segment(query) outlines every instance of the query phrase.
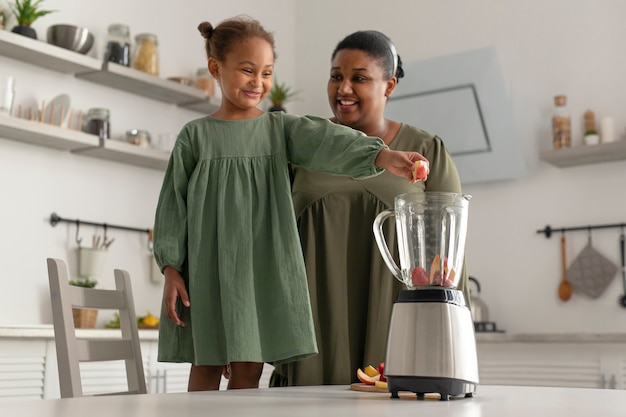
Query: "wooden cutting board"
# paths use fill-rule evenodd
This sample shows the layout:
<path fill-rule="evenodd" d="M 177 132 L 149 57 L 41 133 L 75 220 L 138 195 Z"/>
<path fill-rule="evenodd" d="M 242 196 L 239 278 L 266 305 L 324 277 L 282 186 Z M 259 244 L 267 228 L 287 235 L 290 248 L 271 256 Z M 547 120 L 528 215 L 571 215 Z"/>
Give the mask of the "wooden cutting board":
<path fill-rule="evenodd" d="M 390 393 L 387 389 L 383 388 L 379 388 L 373 385 L 369 385 L 362 383 L 353 383 L 350 385 L 350 389 L 356 391 L 379 393 L 390 395 Z M 409 398 L 414 400 L 416 398 L 416 394 L 411 392 L 400 392 L 399 395 L 400 398 Z M 439 400 L 441 395 L 434 393 L 429 393 L 424 395 L 424 399 L 428 399 Z"/>

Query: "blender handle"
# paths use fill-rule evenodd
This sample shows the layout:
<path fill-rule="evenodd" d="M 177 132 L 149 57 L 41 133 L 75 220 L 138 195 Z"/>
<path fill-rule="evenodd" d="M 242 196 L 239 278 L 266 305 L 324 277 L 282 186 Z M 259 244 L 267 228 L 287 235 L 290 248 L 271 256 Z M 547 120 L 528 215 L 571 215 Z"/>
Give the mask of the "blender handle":
<path fill-rule="evenodd" d="M 395 262 L 390 252 L 382 230 L 382 226 L 385 220 L 390 217 L 395 216 L 395 212 L 391 210 L 385 210 L 378 214 L 373 223 L 373 230 L 376 242 L 380 252 L 387 267 L 400 282 L 404 283 L 400 269 Z"/>

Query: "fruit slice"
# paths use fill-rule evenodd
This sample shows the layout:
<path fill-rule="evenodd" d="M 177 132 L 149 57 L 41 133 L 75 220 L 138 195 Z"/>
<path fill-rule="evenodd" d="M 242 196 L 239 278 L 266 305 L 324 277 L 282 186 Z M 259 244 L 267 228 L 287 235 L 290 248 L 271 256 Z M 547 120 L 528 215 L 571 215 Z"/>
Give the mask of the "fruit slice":
<path fill-rule="evenodd" d="M 359 368 L 357 371 L 358 380 L 367 385 L 375 385 L 375 382 L 380 380 L 380 374 L 375 375 L 377 376 L 370 377 Z"/>
<path fill-rule="evenodd" d="M 383 381 L 376 381 L 375 383 L 375 387 L 377 388 L 381 388 L 387 390 L 388 390 L 388 383 Z"/>
<path fill-rule="evenodd" d="M 379 366 L 378 366 L 377 370 L 380 375 L 380 381 L 382 382 L 386 382 L 386 378 L 384 375 L 385 362 L 380 362 Z"/>
<path fill-rule="evenodd" d="M 419 160 L 414 163 L 413 178 L 415 180 L 419 180 L 424 181 L 426 180 L 429 173 L 429 165 L 428 161 Z"/>
<path fill-rule="evenodd" d="M 377 375 L 379 375 L 379 371 L 371 365 L 368 365 L 363 371 L 366 375 L 370 377 L 374 377 Z"/>
<path fill-rule="evenodd" d="M 436 254 L 431 264 L 430 273 L 430 283 L 434 285 L 439 285 L 434 283 L 434 282 L 438 273 L 439 277 L 439 281 L 441 279 L 440 262 L 440 255 Z"/>
<path fill-rule="evenodd" d="M 426 271 L 423 267 L 415 267 L 412 271 L 412 282 L 413 286 L 422 286 L 429 285 L 430 280 Z"/>

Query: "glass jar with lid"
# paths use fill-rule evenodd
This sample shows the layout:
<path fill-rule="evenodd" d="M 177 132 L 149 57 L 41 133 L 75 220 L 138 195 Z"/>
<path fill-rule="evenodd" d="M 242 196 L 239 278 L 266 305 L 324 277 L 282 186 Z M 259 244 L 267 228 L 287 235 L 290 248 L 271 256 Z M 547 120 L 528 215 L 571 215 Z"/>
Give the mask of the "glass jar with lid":
<path fill-rule="evenodd" d="M 126 141 L 132 144 L 137 145 L 143 147 L 147 147 L 151 145 L 151 136 L 149 132 L 144 130 L 135 129 L 131 129 L 126 132 Z"/>
<path fill-rule="evenodd" d="M 133 67 L 138 70 L 152 75 L 159 76 L 159 65 L 158 44 L 156 35 L 148 33 L 142 33 L 135 36 L 135 49 L 132 61 Z"/>
<path fill-rule="evenodd" d="M 99 136 L 100 139 L 110 139 L 110 114 L 109 109 L 103 108 L 90 108 L 88 111 L 83 124 L 83 132 L 90 133 Z"/>
<path fill-rule="evenodd" d="M 128 26 L 123 24 L 111 24 L 108 28 L 108 33 L 105 59 L 110 62 L 114 62 L 129 67 L 131 62 L 130 51 L 130 31 Z"/>
<path fill-rule="evenodd" d="M 215 83 L 213 78 L 207 67 L 202 67 L 197 70 L 196 74 L 195 83 L 195 87 L 205 92 L 206 95 L 211 97 L 215 95 Z"/>

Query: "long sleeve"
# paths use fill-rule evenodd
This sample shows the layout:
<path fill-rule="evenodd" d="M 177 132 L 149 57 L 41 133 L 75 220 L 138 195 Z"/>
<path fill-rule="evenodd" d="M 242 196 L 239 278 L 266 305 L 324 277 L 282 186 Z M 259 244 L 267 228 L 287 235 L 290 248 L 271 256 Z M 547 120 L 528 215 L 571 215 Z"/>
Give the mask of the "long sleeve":
<path fill-rule="evenodd" d="M 285 115 L 285 124 L 288 154 L 290 162 L 316 171 L 334 174 L 350 176 L 356 178 L 365 178 L 380 174 L 384 170 L 376 167 L 374 162 L 378 154 L 385 146 L 384 142 L 379 138 L 367 136 L 358 131 L 315 116 L 307 116 L 301 117 Z"/>
<path fill-rule="evenodd" d="M 188 214 L 187 197 L 189 179 L 197 162 L 192 151 L 192 147 L 188 138 L 188 132 L 183 129 L 172 152 L 164 178 L 156 211 L 154 231 L 154 253 L 156 261 L 162 271 L 167 264 L 180 271 L 187 256 L 187 218 Z"/>

